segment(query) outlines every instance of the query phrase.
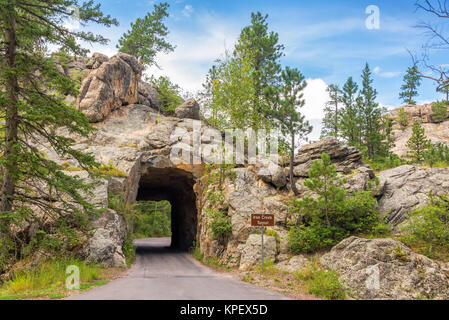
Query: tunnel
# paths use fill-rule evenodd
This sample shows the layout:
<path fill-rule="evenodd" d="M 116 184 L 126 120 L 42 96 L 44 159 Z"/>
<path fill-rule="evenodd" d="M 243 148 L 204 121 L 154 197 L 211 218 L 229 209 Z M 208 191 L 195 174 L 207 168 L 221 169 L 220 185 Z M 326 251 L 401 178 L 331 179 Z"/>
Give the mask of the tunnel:
<path fill-rule="evenodd" d="M 159 201 L 166 200 L 170 202 L 172 207 L 171 224 L 171 231 L 172 235 L 171 242 L 171 248 L 181 250 L 189 250 L 193 245 L 196 238 L 197 228 L 197 219 L 196 196 L 194 189 L 195 180 L 191 173 L 177 168 L 149 168 L 143 172 L 140 179 L 137 197 L 136 201 Z"/>

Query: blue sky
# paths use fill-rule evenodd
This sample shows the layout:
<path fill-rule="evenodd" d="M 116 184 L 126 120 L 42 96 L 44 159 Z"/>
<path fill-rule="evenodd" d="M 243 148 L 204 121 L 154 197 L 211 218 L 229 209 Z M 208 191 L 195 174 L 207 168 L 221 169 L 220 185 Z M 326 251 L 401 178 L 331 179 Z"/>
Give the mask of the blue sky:
<path fill-rule="evenodd" d="M 306 106 L 304 111 L 309 119 L 318 119 L 322 117 L 322 109 L 327 98 L 325 91 L 327 84 L 334 83 L 342 85 L 350 75 L 359 82 L 362 68 L 367 61 L 374 72 L 374 85 L 378 92 L 378 103 L 388 107 L 396 107 L 401 104 L 398 95 L 405 70 L 413 63 L 406 49 L 419 53 L 426 38 L 423 30 L 415 27 L 421 21 L 440 22 L 432 16 L 421 11 L 416 11 L 414 0 L 374 1 L 325 0 L 305 1 L 282 0 L 270 1 L 225 1 L 174 0 L 167 1 L 170 5 L 170 16 L 166 23 L 170 31 L 169 39 L 177 47 L 174 53 L 159 56 L 157 60 L 162 69 L 151 68 L 148 73 L 158 75 L 166 75 L 192 93 L 200 89 L 206 74 L 215 59 L 221 56 L 226 48 L 231 48 L 238 36 L 242 27 L 249 24 L 251 12 L 260 11 L 269 15 L 269 25 L 271 30 L 279 33 L 280 41 L 287 48 L 281 64 L 299 68 L 308 80 L 309 84 L 306 94 Z M 119 38 L 128 28 L 130 23 L 138 17 L 144 16 L 152 8 L 155 1 L 143 0 L 102 0 L 102 10 L 118 19 L 121 26 L 107 29 L 95 29 L 112 40 L 108 46 L 94 46 L 91 51 L 98 51 L 111 55 L 116 52 L 115 46 Z M 376 5 L 380 10 L 380 30 L 368 30 L 364 24 L 368 16 L 364 10 L 370 5 Z M 435 83 L 424 79 L 417 102 L 428 102 L 442 97 L 435 92 Z M 436 63 L 442 63 L 444 52 L 432 57 Z"/>

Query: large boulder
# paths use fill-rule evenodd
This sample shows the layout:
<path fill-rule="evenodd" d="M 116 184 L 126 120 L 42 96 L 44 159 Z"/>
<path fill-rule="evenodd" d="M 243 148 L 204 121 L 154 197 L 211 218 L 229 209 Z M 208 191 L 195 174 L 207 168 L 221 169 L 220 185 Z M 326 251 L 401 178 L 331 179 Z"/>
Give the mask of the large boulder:
<path fill-rule="evenodd" d="M 138 85 L 144 68 L 133 56 L 123 53 L 119 53 L 108 60 L 102 55 L 96 55 L 88 62 L 87 66 L 92 69 L 87 77 L 83 80 L 78 99 L 78 106 L 89 118 L 93 122 L 98 122 L 103 120 L 114 110 L 122 106 L 136 103 L 139 97 L 138 90 Z"/>
<path fill-rule="evenodd" d="M 257 234 L 251 234 L 248 238 L 244 247 L 243 247 L 240 264 L 240 270 L 247 270 L 261 263 L 261 256 L 262 242 L 261 235 Z M 274 261 L 276 257 L 276 241 L 275 237 L 271 236 L 264 236 L 264 261 Z"/>
<path fill-rule="evenodd" d="M 195 99 L 190 99 L 185 102 L 175 110 L 175 113 L 178 118 L 186 118 L 190 119 L 199 120 L 200 118 L 200 107 L 198 103 L 197 103 Z"/>
<path fill-rule="evenodd" d="M 337 271 L 346 288 L 358 299 L 418 299 L 422 298 L 449 299 L 449 282 L 439 265 L 425 256 L 414 253 L 402 243 L 391 239 L 366 239 L 351 237 L 342 241 L 329 252 L 321 257 L 320 261 L 323 267 Z"/>
<path fill-rule="evenodd" d="M 449 194 L 449 168 L 443 168 L 420 169 L 417 165 L 405 165 L 379 173 L 380 184 L 384 186 L 378 201 L 380 212 L 387 217 L 388 222 L 394 225 L 398 225 L 406 219 L 411 210 L 427 203 L 429 193 L 431 192 L 437 195 Z"/>
<path fill-rule="evenodd" d="M 149 106 L 155 109 L 158 109 L 160 105 L 160 94 L 158 90 L 150 84 L 143 81 L 140 81 L 138 85 L 138 103 L 144 105 Z"/>
<path fill-rule="evenodd" d="M 308 172 L 310 169 L 313 162 L 320 159 L 322 153 L 327 153 L 330 157 L 332 162 L 335 164 L 337 171 L 345 173 L 350 173 L 352 169 L 355 169 L 363 165 L 361 152 L 356 148 L 342 145 L 335 139 L 326 139 L 318 142 L 303 146 L 298 152 L 294 159 L 294 175 L 297 177 L 308 177 Z"/>

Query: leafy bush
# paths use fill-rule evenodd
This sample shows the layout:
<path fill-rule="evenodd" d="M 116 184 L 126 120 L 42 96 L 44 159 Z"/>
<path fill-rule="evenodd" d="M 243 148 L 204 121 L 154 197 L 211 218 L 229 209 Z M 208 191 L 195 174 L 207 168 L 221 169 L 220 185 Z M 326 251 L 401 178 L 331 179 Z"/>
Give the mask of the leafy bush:
<path fill-rule="evenodd" d="M 208 225 L 211 230 L 211 234 L 213 239 L 217 240 L 224 241 L 232 234 L 232 229 L 231 218 L 227 216 L 227 210 L 219 210 L 208 208 L 206 210 L 210 216 L 210 221 Z"/>
<path fill-rule="evenodd" d="M 375 157 L 374 159 L 370 159 L 364 158 L 363 161 L 367 164 L 374 170 L 381 171 L 391 169 L 407 164 L 407 162 L 403 159 L 402 159 L 398 156 L 396 154 L 390 153 L 389 156 L 385 157 Z"/>
<path fill-rule="evenodd" d="M 449 166 L 449 148 L 448 146 L 441 143 L 438 143 L 436 147 L 432 145 L 429 150 L 428 150 L 423 153 L 423 157 L 426 164 L 427 164 L 431 167 L 445 167 Z"/>
<path fill-rule="evenodd" d="M 343 187 L 344 179 L 337 176 L 336 168 L 330 163 L 330 157 L 326 154 L 322 154 L 321 161 L 314 161 L 309 172 L 310 179 L 305 180 L 304 184 L 314 196 L 307 196 L 300 200 L 293 199 L 293 212 L 304 217 L 305 223 L 299 226 L 291 225 L 288 240 L 291 250 L 296 253 L 303 252 L 311 252 L 331 246 L 352 234 L 372 232 L 380 223 L 378 212 L 377 200 L 373 196 L 371 192 L 365 191 L 360 191 L 351 196 Z"/>
<path fill-rule="evenodd" d="M 160 95 L 160 111 L 167 114 L 173 114 L 176 108 L 181 105 L 185 101 L 181 97 L 182 91 L 180 87 L 176 84 L 172 83 L 168 77 L 161 76 L 157 79 L 152 77 L 150 80 L 152 85 L 156 87 Z"/>
<path fill-rule="evenodd" d="M 400 238 L 404 243 L 430 258 L 449 259 L 449 196 L 437 196 L 429 194 L 428 204 L 413 211 L 408 221 L 402 229 L 404 233 Z"/>
<path fill-rule="evenodd" d="M 448 107 L 448 101 L 436 101 L 432 106 L 433 115 L 432 113 L 432 119 L 437 122 L 442 122 L 446 120 L 447 119 Z"/>
<path fill-rule="evenodd" d="M 408 126 L 410 119 L 410 117 L 408 113 L 406 113 L 404 107 L 400 109 L 398 113 L 397 122 L 404 128 Z"/>
<path fill-rule="evenodd" d="M 346 293 L 344 288 L 342 284 L 339 280 L 338 275 L 335 271 L 327 270 L 322 270 L 317 262 L 312 262 L 303 270 L 297 271 L 295 274 L 295 280 L 300 283 L 304 285 L 309 294 L 328 300 L 346 300 Z"/>

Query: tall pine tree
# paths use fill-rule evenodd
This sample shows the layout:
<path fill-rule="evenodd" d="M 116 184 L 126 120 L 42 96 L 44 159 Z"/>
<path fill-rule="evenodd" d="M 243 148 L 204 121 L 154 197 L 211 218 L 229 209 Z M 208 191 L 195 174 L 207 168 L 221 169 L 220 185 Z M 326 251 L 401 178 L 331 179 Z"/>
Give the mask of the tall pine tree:
<path fill-rule="evenodd" d="M 357 97 L 358 85 L 354 82 L 352 77 L 349 77 L 343 87 L 342 92 L 341 100 L 343 108 L 341 111 L 340 128 L 341 136 L 349 145 L 354 146 L 358 146 L 359 142 L 360 130 L 360 126 L 359 115 L 357 103 Z"/>
<path fill-rule="evenodd" d="M 405 76 L 404 77 L 404 83 L 401 88 L 402 91 L 400 92 L 399 97 L 401 99 L 407 104 L 412 105 L 416 105 L 416 101 L 414 99 L 418 94 L 417 88 L 421 85 L 421 78 L 417 67 L 416 65 L 408 68 Z"/>
<path fill-rule="evenodd" d="M 81 25 L 92 23 L 108 26 L 118 24 L 115 20 L 102 14 L 99 5 L 94 5 L 93 1 L 84 2 L 79 8 L 77 0 L 50 0 L 46 1 L 30 0 L 0 0 L 0 35 L 1 39 L 0 76 L 1 135 L 0 146 L 1 150 L 0 167 L 1 180 L 0 193 L 0 241 L 7 241 L 11 224 L 19 224 L 25 220 L 41 222 L 47 218 L 56 219 L 63 216 L 75 224 L 94 210 L 93 206 L 86 202 L 81 195 L 90 189 L 80 178 L 64 174 L 62 167 L 50 160 L 37 146 L 44 144 L 51 148 L 61 157 L 70 157 L 76 159 L 80 167 L 87 170 L 95 164 L 93 157 L 72 149 L 73 139 L 58 134 L 58 129 L 63 128 L 71 134 L 86 137 L 91 133 L 92 128 L 87 117 L 73 105 L 68 105 L 64 98 L 68 95 L 77 96 L 79 84 L 57 71 L 56 64 L 52 57 L 44 54 L 42 49 L 50 45 L 62 47 L 64 51 L 76 55 L 83 55 L 87 52 L 78 45 L 82 41 L 89 43 L 107 43 L 105 38 L 87 31 L 70 30 L 64 23 L 78 11 Z M 34 212 L 39 209 L 48 216 L 37 220 Z M 8 252 L 0 244 L 0 257 Z"/>
<path fill-rule="evenodd" d="M 338 138 L 340 129 L 340 112 L 339 105 L 341 102 L 341 91 L 337 85 L 333 84 L 328 86 L 327 91 L 331 99 L 326 103 L 324 110 L 324 117 L 322 123 L 322 127 L 321 138 L 331 137 Z"/>

